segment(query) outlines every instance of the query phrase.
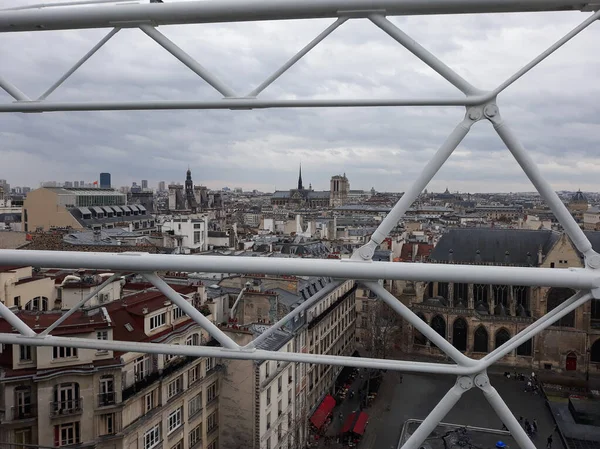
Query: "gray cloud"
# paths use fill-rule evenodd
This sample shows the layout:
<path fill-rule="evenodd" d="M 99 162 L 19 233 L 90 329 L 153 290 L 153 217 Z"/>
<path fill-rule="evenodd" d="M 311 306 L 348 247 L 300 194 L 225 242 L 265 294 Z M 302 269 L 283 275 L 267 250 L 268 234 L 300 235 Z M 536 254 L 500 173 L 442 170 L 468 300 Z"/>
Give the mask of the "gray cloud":
<path fill-rule="evenodd" d="M 464 114 L 463 108 L 361 108 L 351 109 L 232 111 L 87 112 L 1 115 L 0 175 L 14 185 L 36 185 L 43 180 L 97 179 L 99 171 L 110 171 L 118 186 L 138 179 L 181 181 L 189 163 L 196 181 L 217 188 L 227 185 L 266 190 L 292 188 L 300 160 L 304 179 L 316 188 L 327 188 L 330 175 L 346 172 L 353 188 L 400 190 L 407 188 Z M 595 189 L 600 162 L 597 140 L 600 131 L 597 76 L 600 70 L 594 47 L 600 39 L 600 29 L 592 26 L 500 95 L 498 102 L 504 118 L 508 120 L 556 189 Z M 458 97 L 457 90 L 367 20 L 348 21 L 261 94 L 265 98 L 345 98 Z M 496 86 L 584 19 L 586 14 L 576 13 L 394 18 L 395 23 L 477 87 L 489 89 Z M 122 30 L 49 98 L 56 101 L 184 99 L 219 99 L 219 94 L 139 30 Z M 329 20 L 197 25 L 185 27 L 161 27 L 161 31 L 241 95 L 246 94 L 331 23 Z M 0 54 L 3 75 L 32 97 L 42 94 L 66 69 L 106 34 L 108 30 L 4 34 Z M 488 123 L 478 123 L 428 188 L 435 190 L 510 191 L 534 189 Z M 0 100 L 11 101 L 1 91 Z"/>

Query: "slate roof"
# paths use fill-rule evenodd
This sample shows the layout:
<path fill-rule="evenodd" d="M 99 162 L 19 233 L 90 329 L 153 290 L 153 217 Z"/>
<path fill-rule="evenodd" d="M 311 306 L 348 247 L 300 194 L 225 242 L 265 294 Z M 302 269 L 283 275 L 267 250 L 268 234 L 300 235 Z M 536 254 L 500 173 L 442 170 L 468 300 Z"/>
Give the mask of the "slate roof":
<path fill-rule="evenodd" d="M 537 266 L 537 250 L 541 247 L 545 256 L 558 240 L 561 234 L 553 231 L 545 230 L 529 230 L 470 228 L 472 229 L 453 229 L 443 235 L 431 255 L 430 260 L 434 262 L 448 262 L 472 264 L 476 263 L 505 264 L 521 266 Z M 597 238 L 600 247 L 600 232 Z"/>

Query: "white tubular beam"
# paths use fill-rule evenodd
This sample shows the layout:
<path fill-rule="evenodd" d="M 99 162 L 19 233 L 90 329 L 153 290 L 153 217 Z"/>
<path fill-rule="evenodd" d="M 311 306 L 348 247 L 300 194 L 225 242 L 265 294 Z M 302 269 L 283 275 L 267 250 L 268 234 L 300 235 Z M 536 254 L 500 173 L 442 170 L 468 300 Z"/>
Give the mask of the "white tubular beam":
<path fill-rule="evenodd" d="M 445 264 L 417 263 L 397 263 L 348 260 L 258 258 L 210 256 L 192 257 L 184 255 L 163 255 L 143 253 L 99 253 L 87 252 L 0 250 L 0 265 L 8 265 L 37 266 L 59 268 L 70 268 L 107 269 L 123 272 L 148 272 L 163 271 L 249 273 L 261 273 L 273 275 L 292 274 L 302 276 L 326 276 L 342 279 L 373 280 L 381 279 L 494 284 L 559 287 L 567 287 L 579 290 L 590 290 L 600 286 L 600 275 L 592 270 L 578 269 L 560 269 L 521 267 L 509 267 Z"/>
<path fill-rule="evenodd" d="M 305 301 L 298 307 L 274 324 L 267 330 L 245 346 L 242 348 L 251 348 L 255 347 L 288 322 L 320 300 L 323 300 L 324 295 L 338 287 L 340 283 L 336 283 L 329 285 L 307 300 Z"/>
<path fill-rule="evenodd" d="M 35 337 L 37 334 L 10 310 L 3 304 L 5 303 L 0 302 L 0 316 L 3 318 L 22 335 L 30 337 Z"/>
<path fill-rule="evenodd" d="M 187 314 L 191 318 L 216 339 L 224 348 L 231 349 L 239 349 L 239 345 L 235 342 L 193 306 L 184 299 L 161 278 L 154 273 L 144 273 L 143 276 L 171 301 Z"/>
<path fill-rule="evenodd" d="M 349 19 L 346 17 L 341 17 L 328 27 L 282 66 L 262 83 L 247 95 L 249 97 L 254 97 L 261 93 L 266 88 L 270 85 L 304 56 L 305 55 L 330 34 L 341 25 Z"/>
<path fill-rule="evenodd" d="M 446 394 L 414 432 L 401 448 L 402 449 L 419 449 L 425 440 L 439 424 L 460 399 L 465 391 L 457 382 Z"/>
<path fill-rule="evenodd" d="M 104 288 L 116 279 L 122 274 L 116 273 L 108 278 L 103 282 L 91 293 L 86 296 L 81 300 L 72 308 L 62 315 L 53 323 L 49 327 L 39 334 L 40 337 L 44 337 L 48 335 L 68 318 L 72 315 L 77 311 L 88 301 L 95 296 Z"/>
<path fill-rule="evenodd" d="M 478 104 L 479 100 L 484 100 L 488 97 L 473 97 L 458 99 L 326 99 L 300 100 L 264 100 L 247 97 L 249 98 L 226 98 L 214 101 L 169 101 L 105 101 L 75 102 L 36 102 L 36 101 L 0 104 L 0 112 L 37 112 L 80 111 L 129 110 L 202 110 L 217 109 L 242 110 L 280 108 L 306 108 L 321 107 L 326 108 L 349 107 L 385 107 L 408 106 L 465 106 Z"/>
<path fill-rule="evenodd" d="M 464 138 L 468 133 L 474 121 L 465 118 L 462 122 L 458 124 L 430 161 L 426 165 L 416 180 L 402 196 L 371 236 L 370 243 L 373 248 L 381 243 L 398 223 L 412 204 L 414 202 Z"/>
<path fill-rule="evenodd" d="M 119 28 L 114 28 L 74 65 L 58 80 L 45 92 L 39 97 L 37 101 L 45 100 L 47 97 L 67 79 L 82 65 L 93 55 L 107 42 L 119 31 Z"/>
<path fill-rule="evenodd" d="M 507 427 L 511 433 L 512 437 L 516 440 L 520 449 L 536 449 L 535 445 L 531 441 L 524 430 L 514 416 L 495 388 L 490 384 L 487 375 L 481 374 L 476 377 L 475 382 L 478 387 L 482 390 L 485 397 L 495 411 L 498 416 Z"/>
<path fill-rule="evenodd" d="M 379 14 L 369 15 L 369 19 L 376 25 L 435 71 L 460 90 L 466 95 L 474 95 L 482 93 L 426 49 L 382 15 Z"/>
<path fill-rule="evenodd" d="M 19 101 L 31 101 L 31 99 L 10 82 L 1 76 L 0 77 L 0 87 L 4 90 L 15 99 Z"/>
<path fill-rule="evenodd" d="M 192 71 L 198 75 L 225 97 L 235 97 L 236 93 L 226 85 L 194 59 L 151 25 L 143 24 L 138 27 L 146 34 L 179 60 Z"/>
<path fill-rule="evenodd" d="M 73 1 L 61 3 L 43 3 L 23 6 L 0 9 L 0 12 L 5 11 L 11 11 L 24 10 L 46 8 L 71 6 L 90 5 L 94 4 L 115 3 L 130 1 L 131 0 L 81 0 L 79 1 Z"/>
<path fill-rule="evenodd" d="M 363 285 L 372 291 L 382 300 L 390 306 L 393 310 L 410 323 L 441 350 L 455 361 L 459 366 L 476 366 L 481 363 L 472 359 L 464 355 L 449 342 L 396 298 L 377 282 L 365 282 Z"/>
<path fill-rule="evenodd" d="M 136 26 L 140 23 L 151 23 L 159 25 L 168 25 L 198 23 L 208 23 L 323 18 L 336 18 L 346 12 L 352 12 L 354 16 L 363 17 L 380 12 L 390 16 L 401 15 L 459 14 L 575 10 L 586 8 L 590 2 L 579 0 L 488 0 L 484 1 L 468 0 L 395 0 L 304 0 L 300 2 L 277 0 L 234 0 L 223 3 L 201 1 L 187 2 L 173 2 L 161 4 L 111 5 L 85 8 L 75 7 L 63 7 L 59 9 L 50 9 L 18 11 L 3 11 L 0 15 L 0 32 L 52 30 Z"/>
<path fill-rule="evenodd" d="M 539 169 L 527 152 L 508 124 L 497 113 L 491 120 L 495 130 L 519 164 L 539 193 L 549 206 L 559 222 L 563 227 L 577 249 L 587 257 L 594 254 L 591 244 L 568 210 L 549 183 L 544 179 Z"/>
<path fill-rule="evenodd" d="M 567 34 L 556 42 L 546 50 L 535 58 L 529 63 L 527 64 L 505 81 L 493 91 L 492 98 L 496 96 L 532 69 L 566 43 L 594 22 L 600 18 L 600 10 L 593 14 Z"/>
<path fill-rule="evenodd" d="M 340 366 L 350 366 L 359 368 L 384 369 L 406 372 L 461 375 L 462 374 L 471 374 L 468 368 L 455 365 L 379 359 L 356 357 L 301 353 L 293 353 L 253 349 L 232 349 L 204 346 L 195 346 L 104 340 L 58 337 L 49 335 L 42 339 L 35 336 L 24 336 L 17 334 L 0 333 L 0 343 L 39 346 L 60 346 L 87 349 L 98 349 L 116 351 L 158 354 L 168 354 L 186 356 L 223 358 L 241 360 L 264 360 L 283 361 Z"/>
<path fill-rule="evenodd" d="M 554 323 L 589 300 L 593 296 L 588 292 L 577 292 L 577 293 L 554 309 L 543 316 L 527 327 L 498 348 L 491 352 L 481 359 L 483 365 L 482 369 L 486 369 L 511 351 L 516 348 Z"/>

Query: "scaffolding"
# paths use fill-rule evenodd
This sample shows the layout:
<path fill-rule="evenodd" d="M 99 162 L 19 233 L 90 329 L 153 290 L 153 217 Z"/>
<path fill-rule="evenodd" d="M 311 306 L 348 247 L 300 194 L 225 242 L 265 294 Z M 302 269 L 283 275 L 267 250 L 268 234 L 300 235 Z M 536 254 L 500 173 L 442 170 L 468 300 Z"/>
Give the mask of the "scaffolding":
<path fill-rule="evenodd" d="M 489 366 L 590 299 L 600 299 L 600 257 L 550 185 L 545 179 L 509 125 L 501 116 L 496 99 L 502 92 L 600 17 L 600 1 L 570 0 L 304 0 L 300 2 L 273 0 L 204 1 L 115 5 L 103 0 L 88 0 L 80 3 L 50 4 L 0 10 L 0 33 L 105 28 L 111 31 L 40 96 L 33 99 L 0 75 L 0 86 L 16 101 L 0 103 L 0 112 L 37 112 L 123 110 L 210 109 L 243 110 L 271 108 L 348 107 L 465 106 L 466 114 L 404 195 L 392 209 L 366 244 L 357 250 L 349 260 L 318 260 L 166 255 L 135 253 L 119 254 L 0 250 L 0 265 L 69 268 L 109 269 L 116 273 L 43 332 L 37 334 L 4 305 L 0 303 L 0 315 L 10 323 L 18 333 L 0 335 L 0 343 L 39 346 L 56 346 L 192 356 L 255 360 L 272 360 L 456 375 L 456 383 L 403 445 L 403 449 L 417 449 L 467 390 L 479 388 L 522 449 L 536 449 L 490 381 L 486 371 Z M 585 268 L 564 270 L 533 268 L 396 263 L 373 263 L 374 252 L 476 123 L 484 120 L 491 122 L 494 129 L 548 205 L 585 260 Z M 456 363 L 442 364 L 256 350 L 255 342 L 241 347 L 178 294 L 157 275 L 157 271 L 254 273 L 323 276 L 355 280 L 372 291 Z M 456 87 L 463 94 L 448 98 L 367 98 L 284 100 L 260 99 L 260 93 L 347 20 L 367 19 Z M 491 91 L 481 90 L 459 75 L 389 20 L 388 16 L 444 14 L 561 11 L 574 10 L 590 13 L 583 22 Z M 476 361 L 464 355 L 379 284 L 379 279 L 497 284 L 574 288 L 576 294 L 481 359 Z M 48 99 L 54 91 L 122 28 L 138 28 L 200 77 L 222 95 L 220 100 L 102 101 L 62 102 Z M 175 25 L 317 18 L 332 18 L 333 23 L 248 94 L 241 96 L 159 31 L 160 25 Z M 140 273 L 217 340 L 222 347 L 190 346 L 54 337 L 51 331 L 124 271 Z M 310 300 L 276 323 L 258 338 L 266 338 L 311 305 Z M 82 4 L 99 3 L 82 8 Z"/>

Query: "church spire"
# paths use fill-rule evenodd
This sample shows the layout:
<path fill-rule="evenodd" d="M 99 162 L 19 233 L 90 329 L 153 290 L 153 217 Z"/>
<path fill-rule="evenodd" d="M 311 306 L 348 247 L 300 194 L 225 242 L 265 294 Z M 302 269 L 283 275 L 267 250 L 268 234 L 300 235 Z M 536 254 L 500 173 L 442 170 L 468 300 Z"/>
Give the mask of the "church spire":
<path fill-rule="evenodd" d="M 301 169 L 301 162 L 300 164 L 299 171 L 298 186 L 298 190 L 303 190 L 302 176 Z"/>

